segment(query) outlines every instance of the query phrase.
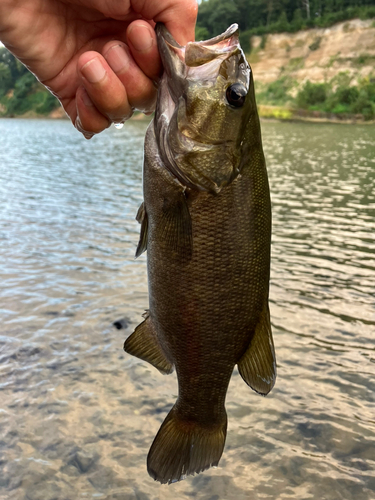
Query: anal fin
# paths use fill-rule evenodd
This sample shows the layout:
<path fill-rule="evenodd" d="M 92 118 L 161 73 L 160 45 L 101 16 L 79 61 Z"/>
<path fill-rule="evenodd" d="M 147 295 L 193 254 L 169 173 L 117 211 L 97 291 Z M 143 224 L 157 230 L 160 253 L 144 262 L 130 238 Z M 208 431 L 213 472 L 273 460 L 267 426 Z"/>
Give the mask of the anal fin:
<path fill-rule="evenodd" d="M 238 367 L 240 374 L 246 383 L 255 391 L 263 395 L 267 395 L 274 386 L 276 378 L 276 360 L 272 336 L 269 310 L 268 305 L 265 305 L 255 329 L 254 335 L 248 348 L 238 363 Z"/>
<path fill-rule="evenodd" d="M 152 324 L 151 318 L 148 315 L 145 320 L 141 324 L 137 326 L 135 330 L 124 343 L 124 350 L 128 353 L 150 363 L 163 374 L 170 374 L 173 370 L 173 365 L 168 361 L 157 340 Z"/>

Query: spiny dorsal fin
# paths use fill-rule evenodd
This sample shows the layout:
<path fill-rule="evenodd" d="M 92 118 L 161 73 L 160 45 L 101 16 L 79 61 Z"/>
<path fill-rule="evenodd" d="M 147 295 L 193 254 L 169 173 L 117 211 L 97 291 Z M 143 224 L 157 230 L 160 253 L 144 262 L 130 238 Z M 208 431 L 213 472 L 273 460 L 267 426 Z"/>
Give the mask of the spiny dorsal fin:
<path fill-rule="evenodd" d="M 241 375 L 245 382 L 255 391 L 263 395 L 268 394 L 273 387 L 276 379 L 276 360 L 270 322 L 270 317 L 268 305 L 266 305 L 260 316 L 259 321 L 256 327 L 254 335 L 247 350 L 238 363 L 238 368 Z"/>
<path fill-rule="evenodd" d="M 160 232 L 161 238 L 166 244 L 167 249 L 172 252 L 172 257 L 182 258 L 183 262 L 187 262 L 191 259 L 193 246 L 192 233 L 192 225 L 191 218 L 185 194 L 181 191 L 177 199 L 165 199 L 160 222 Z"/>
<path fill-rule="evenodd" d="M 148 227 L 148 218 L 144 202 L 142 202 L 141 206 L 140 206 L 136 216 L 136 220 L 141 224 L 140 239 L 136 250 L 135 257 L 137 258 L 147 249 Z"/>
<path fill-rule="evenodd" d="M 149 316 L 141 323 L 124 343 L 124 350 L 128 353 L 150 363 L 163 374 L 170 374 L 173 370 L 173 365 L 168 361 L 157 340 L 152 323 L 151 319 Z"/>

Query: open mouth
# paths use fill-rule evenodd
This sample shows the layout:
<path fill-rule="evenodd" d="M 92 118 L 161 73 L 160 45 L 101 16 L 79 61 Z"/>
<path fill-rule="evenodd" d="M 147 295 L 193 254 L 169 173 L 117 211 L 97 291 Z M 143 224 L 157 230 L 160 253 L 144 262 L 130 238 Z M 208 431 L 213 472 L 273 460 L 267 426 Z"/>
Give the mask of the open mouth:
<path fill-rule="evenodd" d="M 232 24 L 224 33 L 209 40 L 196 42 L 189 42 L 185 47 L 180 45 L 172 36 L 163 23 L 158 23 L 156 27 L 156 31 L 158 39 L 158 44 L 164 67 L 167 71 L 173 61 L 173 66 L 178 70 L 181 64 L 188 67 L 198 67 L 222 56 L 227 57 L 240 49 L 239 45 L 238 28 L 238 24 Z"/>

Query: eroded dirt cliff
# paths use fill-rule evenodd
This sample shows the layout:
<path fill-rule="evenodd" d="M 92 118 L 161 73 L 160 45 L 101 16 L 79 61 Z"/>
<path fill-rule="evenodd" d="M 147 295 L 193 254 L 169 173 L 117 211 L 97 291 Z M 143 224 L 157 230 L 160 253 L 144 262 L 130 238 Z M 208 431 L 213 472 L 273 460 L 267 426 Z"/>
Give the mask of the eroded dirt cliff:
<path fill-rule="evenodd" d="M 256 81 L 263 83 L 269 83 L 287 75 L 301 83 L 307 80 L 314 82 L 323 82 L 331 79 L 340 72 L 348 72 L 356 80 L 361 77 L 375 76 L 375 20 L 355 20 L 339 23 L 329 28 L 314 29 L 293 33 L 270 34 L 265 37 L 256 36 L 252 37 L 252 51 L 249 57 Z"/>

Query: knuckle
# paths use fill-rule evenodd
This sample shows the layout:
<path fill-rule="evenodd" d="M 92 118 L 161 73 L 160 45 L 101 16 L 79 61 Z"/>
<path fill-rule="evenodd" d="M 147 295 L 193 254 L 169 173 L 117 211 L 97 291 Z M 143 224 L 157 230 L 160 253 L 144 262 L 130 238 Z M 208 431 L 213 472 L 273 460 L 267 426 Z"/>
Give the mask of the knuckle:
<path fill-rule="evenodd" d="M 120 122 L 128 120 L 132 115 L 134 111 L 133 108 L 129 107 L 127 109 L 122 111 L 118 110 L 110 115 L 107 115 L 112 122 Z"/>
<path fill-rule="evenodd" d="M 154 86 L 151 81 L 147 81 L 138 93 L 130 96 L 129 97 L 129 102 L 131 106 L 142 111 L 146 109 L 154 108 L 156 102 L 157 92 L 156 88 Z"/>
<path fill-rule="evenodd" d="M 191 0 L 187 1 L 186 9 L 186 13 L 187 21 L 194 22 L 196 21 L 198 13 L 198 4 L 196 0 Z"/>
<path fill-rule="evenodd" d="M 121 98 L 115 98 L 109 103 L 101 110 L 110 120 L 127 119 L 131 116 L 133 111 L 127 99 Z"/>
<path fill-rule="evenodd" d="M 112 116 L 127 110 L 128 106 L 127 100 L 122 96 L 123 97 L 117 97 L 113 96 L 111 100 L 112 101 L 107 102 L 107 105 L 105 106 L 106 114 Z"/>

